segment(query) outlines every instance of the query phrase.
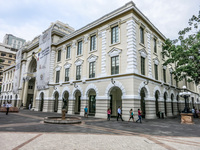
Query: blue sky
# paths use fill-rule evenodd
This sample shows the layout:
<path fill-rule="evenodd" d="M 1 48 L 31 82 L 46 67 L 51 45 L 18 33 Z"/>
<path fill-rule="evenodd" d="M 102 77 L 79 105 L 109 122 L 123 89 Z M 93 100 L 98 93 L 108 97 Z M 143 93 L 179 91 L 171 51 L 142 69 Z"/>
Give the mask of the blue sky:
<path fill-rule="evenodd" d="M 74 28 L 78 29 L 112 11 L 122 6 L 131 0 L 55 0 L 0 0 L 0 42 L 2 42 L 5 34 L 8 33 L 23 38 L 27 40 L 31 40 L 35 37 L 39 35 L 46 29 L 50 26 L 51 22 L 55 22 L 57 20 L 68 24 Z M 177 34 L 179 30 L 187 26 L 188 19 L 194 14 L 198 15 L 197 14 L 200 9 L 200 0 L 135 0 L 133 1 L 136 5 L 163 34 L 168 38 L 172 39 L 177 38 Z"/>

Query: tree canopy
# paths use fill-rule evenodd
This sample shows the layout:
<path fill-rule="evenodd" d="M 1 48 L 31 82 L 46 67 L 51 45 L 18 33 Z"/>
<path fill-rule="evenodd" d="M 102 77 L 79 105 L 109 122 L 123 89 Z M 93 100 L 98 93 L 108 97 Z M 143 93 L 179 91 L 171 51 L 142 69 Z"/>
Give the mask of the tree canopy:
<path fill-rule="evenodd" d="M 167 39 L 163 47 L 164 50 L 163 53 L 164 56 L 167 56 L 165 63 L 162 65 L 167 65 L 171 64 L 174 68 L 173 72 L 175 80 L 180 81 L 184 79 L 185 79 L 189 82 L 195 81 L 194 82 L 198 85 L 200 82 L 200 28 L 199 30 L 200 22 L 200 10 L 198 16 L 193 15 L 191 19 L 189 19 L 188 25 L 189 26 L 178 32 L 179 35 L 177 39 L 173 40 Z"/>

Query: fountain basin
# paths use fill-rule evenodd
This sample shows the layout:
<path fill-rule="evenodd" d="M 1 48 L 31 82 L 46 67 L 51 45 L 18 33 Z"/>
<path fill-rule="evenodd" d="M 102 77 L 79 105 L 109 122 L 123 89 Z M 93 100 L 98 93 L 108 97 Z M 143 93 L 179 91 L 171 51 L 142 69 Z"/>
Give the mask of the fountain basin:
<path fill-rule="evenodd" d="M 77 124 L 81 123 L 81 118 L 77 117 L 73 117 L 69 116 L 67 117 L 64 119 L 63 119 L 60 117 L 45 117 L 44 119 L 44 123 L 59 124 Z"/>

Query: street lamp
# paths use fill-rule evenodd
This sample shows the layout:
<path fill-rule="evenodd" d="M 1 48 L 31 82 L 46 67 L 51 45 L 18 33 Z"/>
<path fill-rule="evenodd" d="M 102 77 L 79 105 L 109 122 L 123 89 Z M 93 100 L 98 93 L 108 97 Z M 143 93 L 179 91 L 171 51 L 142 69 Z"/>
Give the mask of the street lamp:
<path fill-rule="evenodd" d="M 187 99 L 190 97 L 191 93 L 192 92 L 187 92 L 186 86 L 184 86 L 182 87 L 183 91 L 179 93 L 179 96 L 184 98 L 185 100 L 185 107 L 183 113 L 189 113 L 189 109 L 187 103 Z"/>

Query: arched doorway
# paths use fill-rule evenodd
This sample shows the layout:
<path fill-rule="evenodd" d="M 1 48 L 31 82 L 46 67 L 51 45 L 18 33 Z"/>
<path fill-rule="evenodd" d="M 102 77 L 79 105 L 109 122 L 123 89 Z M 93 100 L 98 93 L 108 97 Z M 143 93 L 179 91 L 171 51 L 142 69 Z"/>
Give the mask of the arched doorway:
<path fill-rule="evenodd" d="M 174 109 L 173 104 L 174 96 L 175 95 L 171 94 L 171 103 L 172 115 L 174 114 Z"/>
<path fill-rule="evenodd" d="M 18 98 L 16 93 L 15 98 L 14 108 L 15 107 L 17 106 L 17 98 Z"/>
<path fill-rule="evenodd" d="M 12 94 L 10 97 L 10 103 L 12 103 Z"/>
<path fill-rule="evenodd" d="M 158 102 L 159 96 L 160 95 L 158 89 L 155 93 L 155 106 L 156 110 L 155 108 L 157 117 L 159 116 L 159 106 Z"/>
<path fill-rule="evenodd" d="M 166 103 L 167 99 L 167 93 L 165 91 L 164 96 L 164 104 L 165 112 L 165 116 L 167 116 L 167 101 Z"/>
<path fill-rule="evenodd" d="M 63 98 L 63 108 L 67 110 L 65 111 L 68 112 L 68 107 L 69 99 L 68 101 L 69 95 L 68 91 L 64 91 Z"/>
<path fill-rule="evenodd" d="M 58 103 L 59 97 L 59 93 L 56 91 L 54 95 L 55 98 L 54 103 L 54 112 L 57 112 L 58 110 Z"/>
<path fill-rule="evenodd" d="M 75 107 L 74 105 L 75 109 L 75 114 L 80 114 L 81 104 L 81 92 L 78 90 L 76 90 L 75 95 Z"/>
<path fill-rule="evenodd" d="M 40 95 L 41 102 L 40 105 L 40 111 L 43 111 L 44 99 L 44 95 L 43 91 Z"/>
<path fill-rule="evenodd" d="M 140 92 L 141 99 L 140 104 L 141 109 L 142 113 L 142 118 L 145 118 L 146 111 L 145 104 L 145 95 L 146 97 L 145 92 L 145 88 L 142 88 Z"/>
<path fill-rule="evenodd" d="M 96 111 L 96 94 L 95 90 L 91 89 L 88 94 L 89 100 L 89 115 L 95 115 Z"/>
<path fill-rule="evenodd" d="M 117 117 L 118 113 L 117 112 L 118 107 L 120 106 L 122 111 L 123 111 L 122 100 L 122 92 L 120 88 L 118 87 L 113 87 L 110 92 L 110 102 L 111 116 L 113 117 Z"/>

